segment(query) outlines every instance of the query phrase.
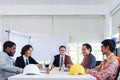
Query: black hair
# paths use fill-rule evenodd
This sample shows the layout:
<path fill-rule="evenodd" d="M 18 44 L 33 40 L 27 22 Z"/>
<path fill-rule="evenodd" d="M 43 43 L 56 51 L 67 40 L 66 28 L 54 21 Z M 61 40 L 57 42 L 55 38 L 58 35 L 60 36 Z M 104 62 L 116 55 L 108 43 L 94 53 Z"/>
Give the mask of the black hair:
<path fill-rule="evenodd" d="M 29 45 L 25 45 L 21 50 L 21 55 L 24 55 L 27 50 L 29 50 L 29 48 L 32 48 L 33 49 L 31 45 L 27 44 Z"/>
<path fill-rule="evenodd" d="M 92 49 L 91 45 L 87 43 L 86 43 L 81 46 L 86 46 L 87 49 L 90 49 L 90 54 L 92 50 Z"/>
<path fill-rule="evenodd" d="M 102 44 L 106 47 L 109 46 L 110 51 L 113 52 L 115 51 L 116 44 L 114 40 L 110 39 L 106 39 L 102 41 L 101 44 Z"/>
<path fill-rule="evenodd" d="M 10 48 L 14 46 L 16 46 L 16 44 L 14 42 L 10 41 L 6 41 L 5 43 L 4 41 L 3 47 L 3 51 L 6 52 L 6 48 L 9 47 Z"/>
<path fill-rule="evenodd" d="M 65 48 L 66 50 L 66 46 L 62 45 L 59 47 L 59 51 L 61 48 Z"/>

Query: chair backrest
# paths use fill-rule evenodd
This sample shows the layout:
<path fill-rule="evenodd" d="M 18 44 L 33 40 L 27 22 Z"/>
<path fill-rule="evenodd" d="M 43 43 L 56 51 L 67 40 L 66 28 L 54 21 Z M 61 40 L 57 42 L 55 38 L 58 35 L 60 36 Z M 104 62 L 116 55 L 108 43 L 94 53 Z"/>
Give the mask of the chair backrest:
<path fill-rule="evenodd" d="M 98 66 L 101 62 L 102 61 L 96 61 L 96 66 Z"/>

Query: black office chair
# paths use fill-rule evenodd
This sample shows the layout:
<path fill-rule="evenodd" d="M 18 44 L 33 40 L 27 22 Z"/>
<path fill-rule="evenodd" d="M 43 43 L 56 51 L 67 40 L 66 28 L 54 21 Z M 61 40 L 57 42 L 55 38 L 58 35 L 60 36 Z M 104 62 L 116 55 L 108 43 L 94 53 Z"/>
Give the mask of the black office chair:
<path fill-rule="evenodd" d="M 102 61 L 96 61 L 96 66 L 98 66 L 101 62 Z"/>

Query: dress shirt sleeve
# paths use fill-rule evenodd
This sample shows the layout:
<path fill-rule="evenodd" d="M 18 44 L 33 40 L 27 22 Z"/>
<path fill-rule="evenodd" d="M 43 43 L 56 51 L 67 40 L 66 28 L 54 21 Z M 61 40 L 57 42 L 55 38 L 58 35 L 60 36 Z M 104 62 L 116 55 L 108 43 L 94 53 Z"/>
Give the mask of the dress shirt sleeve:
<path fill-rule="evenodd" d="M 30 57 L 30 58 L 32 62 L 32 64 L 39 64 L 34 58 Z"/>
<path fill-rule="evenodd" d="M 1 54 L 3 53 L 0 53 L 0 69 L 3 70 L 13 73 L 20 73 L 24 70 L 23 69 L 16 67 L 12 64 L 12 65 L 7 63 L 6 56 L 7 55 L 2 55 L 5 53 Z"/>
<path fill-rule="evenodd" d="M 90 69 L 94 68 L 96 64 L 96 59 L 97 58 L 93 57 L 92 56 L 91 61 Z"/>
<path fill-rule="evenodd" d="M 111 75 L 115 75 L 118 69 L 119 65 L 118 61 L 115 59 L 113 59 L 109 65 L 101 71 L 98 70 L 100 70 L 100 66 L 98 66 L 94 69 L 87 69 L 87 73 L 88 73 L 94 76 L 100 80 L 105 80 L 111 76 Z"/>

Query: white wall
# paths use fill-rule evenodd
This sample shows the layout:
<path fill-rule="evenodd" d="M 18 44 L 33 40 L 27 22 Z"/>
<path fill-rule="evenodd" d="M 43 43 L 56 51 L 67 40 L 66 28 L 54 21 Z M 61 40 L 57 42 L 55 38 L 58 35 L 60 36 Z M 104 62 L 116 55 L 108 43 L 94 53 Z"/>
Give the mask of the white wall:
<path fill-rule="evenodd" d="M 27 33 L 40 33 L 40 34 L 62 33 L 63 32 L 69 31 L 67 33 L 70 33 L 71 36 L 76 36 L 73 38 L 73 37 L 70 37 L 70 42 L 74 42 L 74 41 L 77 42 L 77 40 L 84 41 L 84 39 L 86 39 L 90 41 L 92 41 L 92 40 L 90 40 L 90 38 L 92 39 L 92 38 L 94 38 L 94 41 L 97 41 L 103 39 L 104 37 L 102 37 L 106 35 L 109 36 L 110 34 L 108 32 L 111 32 L 109 31 L 108 26 L 109 26 L 109 22 L 106 22 L 107 20 L 104 23 L 104 19 L 92 19 L 92 18 L 89 18 L 89 19 L 78 19 L 77 17 L 76 19 L 66 19 L 66 17 L 62 19 L 54 19 L 54 21 L 55 23 L 54 23 L 54 27 L 53 26 L 52 18 L 51 15 L 55 16 L 55 15 L 69 15 L 70 16 L 70 15 L 72 16 L 72 15 L 84 15 L 84 16 L 91 15 L 92 16 L 92 15 L 101 16 L 102 15 L 102 16 L 106 16 L 106 14 L 108 14 L 109 11 L 108 11 L 108 5 L 37 5 L 36 7 L 35 5 L 12 5 L 12 6 L 0 6 L 0 15 L 16 15 L 16 17 L 13 17 L 13 16 L 12 17 L 6 17 L 4 16 L 2 17 L 2 24 L 3 24 L 2 28 L 3 28 L 3 31 L 2 31 L 3 35 L 4 36 L 3 39 L 2 39 L 3 41 L 7 40 L 7 37 L 6 36 L 8 35 L 4 32 L 4 30 L 6 30 L 6 29 L 13 29 L 13 30 L 16 30 L 21 32 L 27 32 Z M 98 30 L 98 27 L 100 28 L 100 33 L 103 33 L 98 35 L 100 37 L 96 39 L 96 37 L 92 35 L 95 35 L 97 32 L 96 32 Z M 78 35 L 80 33 L 81 34 L 91 33 L 91 36 L 83 36 L 83 38 L 79 38 L 80 36 Z M 40 16 L 40 18 L 38 16 L 35 18 L 35 17 L 31 17 L 29 18 L 28 16 L 27 17 L 25 15 L 31 15 L 31 16 L 34 16 L 34 15 L 43 15 L 43 18 L 41 19 L 41 16 Z M 59 27 L 61 27 L 61 29 L 64 29 L 64 26 L 66 27 L 65 25 L 67 25 L 67 28 L 65 28 L 66 31 L 59 31 L 58 28 L 60 29 Z M 88 31 L 85 33 L 83 30 L 85 30 L 87 28 L 88 30 L 90 30 L 90 32 Z M 24 15 L 22 17 L 20 16 L 20 17 L 17 17 L 17 15 Z M 74 25 L 77 25 L 75 26 L 76 27 L 76 29 L 73 30 L 74 27 Z M 68 26 L 71 26 L 69 29 L 69 30 L 66 30 L 68 28 Z M 78 29 L 77 28 L 80 28 L 80 32 L 78 32 Z M 106 29 L 107 28 L 107 32 L 106 31 L 104 32 L 104 29 Z M 87 26 L 90 25 L 91 27 L 88 28 Z M 62 23 L 61 26 L 59 26 L 61 22 Z M 71 26 L 69 23 L 71 23 L 73 25 Z M 32 26 L 30 29 L 29 26 Z M 71 32 L 72 29 L 74 32 Z M 62 24 L 66 24 L 63 26 Z M 94 29 L 91 31 L 91 29 Z M 95 32 L 95 34 L 92 33 Z M 49 14 L 50 16 L 48 16 Z M 63 21 L 65 21 L 64 23 Z M 105 26 L 106 28 L 104 28 Z M 35 29 L 36 27 L 37 29 Z M 99 24 L 99 25 L 96 24 Z M 24 26 L 24 29 L 23 29 Z"/>
<path fill-rule="evenodd" d="M 111 0 L 110 5 L 110 12 L 112 20 L 112 36 L 117 33 L 118 33 L 118 26 L 120 23 L 120 0 Z"/>
<path fill-rule="evenodd" d="M 5 30 L 8 29 L 12 29 L 20 32 L 27 33 L 44 34 L 67 34 L 69 35 L 69 39 L 70 43 L 88 42 L 98 42 L 102 40 L 103 40 L 104 36 L 104 16 L 2 16 L 2 21 L 3 27 L 2 25 L 3 31 L 3 40 L 4 42 L 7 38 L 7 33 L 5 33 Z"/>
<path fill-rule="evenodd" d="M 120 4 L 120 0 L 110 0 L 109 11 L 110 13 L 114 12 L 114 9 L 118 7 L 117 6 Z"/>
<path fill-rule="evenodd" d="M 44 17 L 40 16 L 35 16 L 37 17 L 28 16 L 30 17 L 26 16 L 4 16 L 2 17 L 2 21 L 3 27 L 2 25 L 3 31 L 2 32 L 4 37 L 3 38 L 3 43 L 6 39 L 7 41 L 7 36 L 8 36 L 6 32 L 5 34 L 5 30 L 12 29 L 20 32 L 27 33 L 35 33 L 46 34 L 50 34 L 51 33 L 52 25 L 52 18 L 48 16 L 42 16 Z"/>
<path fill-rule="evenodd" d="M 10 6 L 0 6 L 0 15 L 103 15 L 107 13 L 109 11 L 106 9 L 107 5 L 36 5 L 38 6 L 32 5 L 14 5 Z"/>
<path fill-rule="evenodd" d="M 120 10 L 116 12 L 112 17 L 112 35 L 114 35 L 119 32 L 118 30 L 118 26 L 120 23 Z"/>
<path fill-rule="evenodd" d="M 1 16 L 0 17 L 0 50 L 1 52 L 2 43 L 1 45 L 2 41 L 2 27 Z"/>
<path fill-rule="evenodd" d="M 53 33 L 59 33 L 57 34 L 63 33 L 67 33 L 69 34 L 69 38 L 71 43 L 78 42 L 76 43 L 85 42 L 97 42 L 101 41 L 104 37 L 104 32 L 103 34 L 104 28 L 104 20 L 103 16 L 102 18 L 97 18 L 93 17 L 89 18 L 90 17 L 86 18 L 88 17 L 84 18 L 86 17 L 82 18 L 83 17 L 77 17 L 69 18 L 65 17 L 63 18 L 55 18 L 54 21 Z"/>

